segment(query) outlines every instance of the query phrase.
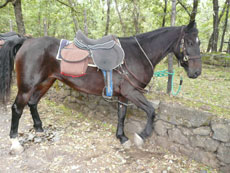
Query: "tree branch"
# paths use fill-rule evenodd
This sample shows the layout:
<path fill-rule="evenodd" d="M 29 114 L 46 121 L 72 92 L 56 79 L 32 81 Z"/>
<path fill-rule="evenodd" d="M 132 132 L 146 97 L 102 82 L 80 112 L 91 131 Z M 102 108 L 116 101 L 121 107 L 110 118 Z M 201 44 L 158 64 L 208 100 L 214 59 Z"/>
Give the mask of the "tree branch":
<path fill-rule="evenodd" d="M 198 2 L 200 2 L 198 0 L 194 0 L 193 3 L 193 9 L 190 17 L 190 21 L 194 21 L 197 13 Z"/>
<path fill-rule="evenodd" d="M 191 16 L 190 12 L 189 12 L 187 7 L 179 0 L 177 2 L 182 6 L 190 17 L 191 17 Z"/>
<path fill-rule="evenodd" d="M 63 5 L 67 6 L 68 7 L 72 9 L 70 10 L 72 10 L 76 13 L 78 13 L 73 7 L 68 4 L 65 3 L 59 0 L 56 0 Z"/>
<path fill-rule="evenodd" d="M 12 0 L 6 0 L 6 2 L 2 5 L 0 5 L 0 9 L 1 8 L 5 7 L 8 3 L 14 1 Z"/>

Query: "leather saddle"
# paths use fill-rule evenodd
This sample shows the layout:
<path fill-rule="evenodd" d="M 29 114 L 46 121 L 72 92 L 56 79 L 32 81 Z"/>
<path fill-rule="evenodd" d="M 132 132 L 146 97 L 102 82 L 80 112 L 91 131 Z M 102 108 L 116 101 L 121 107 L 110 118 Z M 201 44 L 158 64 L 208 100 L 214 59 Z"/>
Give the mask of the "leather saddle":
<path fill-rule="evenodd" d="M 76 36 L 74 39 L 74 44 L 81 49 L 89 50 L 94 63 L 99 69 L 109 71 L 107 70 L 112 70 L 117 67 L 123 63 L 124 56 L 124 52 L 116 38 L 112 35 L 105 36 L 99 39 L 94 40 L 89 38 L 85 35 L 83 33 L 80 29 L 76 34 Z"/>

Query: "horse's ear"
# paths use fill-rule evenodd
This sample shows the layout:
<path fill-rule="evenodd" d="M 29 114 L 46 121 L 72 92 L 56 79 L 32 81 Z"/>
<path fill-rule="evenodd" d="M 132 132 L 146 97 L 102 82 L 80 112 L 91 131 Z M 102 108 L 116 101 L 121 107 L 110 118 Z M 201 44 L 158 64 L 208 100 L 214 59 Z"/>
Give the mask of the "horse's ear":
<path fill-rule="evenodd" d="M 191 22 L 186 26 L 185 31 L 188 32 L 192 29 L 195 28 L 196 28 L 196 23 L 194 19 L 193 21 L 189 21 Z"/>

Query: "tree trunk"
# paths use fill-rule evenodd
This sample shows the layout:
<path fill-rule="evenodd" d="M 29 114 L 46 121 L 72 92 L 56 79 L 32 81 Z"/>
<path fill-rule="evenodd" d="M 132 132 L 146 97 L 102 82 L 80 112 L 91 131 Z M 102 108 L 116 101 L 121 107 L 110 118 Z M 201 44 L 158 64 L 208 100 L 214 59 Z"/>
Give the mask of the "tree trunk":
<path fill-rule="evenodd" d="M 88 35 L 88 31 L 87 18 L 87 11 L 85 7 L 84 12 L 84 31 L 85 35 L 89 36 Z"/>
<path fill-rule="evenodd" d="M 221 44 L 219 50 L 219 52 L 222 52 L 224 40 L 225 35 L 228 23 L 228 19 L 230 4 L 230 0 L 226 1 L 227 5 L 226 9 L 227 8 L 226 14 L 225 21 L 223 29 L 223 31 L 221 39 Z"/>
<path fill-rule="evenodd" d="M 175 26 L 176 16 L 176 0 L 172 0 L 172 5 L 171 20 L 171 26 Z M 170 53 L 168 56 L 168 71 L 169 73 L 173 73 L 173 55 Z M 172 79 L 172 75 L 168 75 L 168 83 L 167 88 L 167 92 L 169 95 L 172 89 L 171 85 Z"/>
<path fill-rule="evenodd" d="M 140 16 L 138 6 L 137 4 L 137 1 L 135 0 L 133 0 L 134 9 L 133 14 L 134 25 L 136 34 L 140 33 L 139 26 L 139 14 Z"/>
<path fill-rule="evenodd" d="M 190 18 L 190 22 L 195 20 L 195 18 L 197 13 L 197 9 L 199 0 L 193 0 L 193 8 Z"/>
<path fill-rule="evenodd" d="M 227 50 L 227 54 L 228 52 L 230 55 L 230 35 L 229 37 Z"/>
<path fill-rule="evenodd" d="M 120 12 L 119 12 L 117 0 L 115 0 L 116 10 L 117 11 L 120 22 L 120 23 L 122 27 L 123 34 L 125 37 L 126 33 L 126 29 L 122 19 L 121 16 Z"/>
<path fill-rule="evenodd" d="M 163 16 L 162 27 L 166 26 L 165 25 L 166 16 L 167 10 L 167 1 L 169 0 L 164 0 L 165 3 L 163 11 L 164 12 Z"/>
<path fill-rule="evenodd" d="M 111 0 L 107 0 L 107 19 L 106 24 L 105 35 L 108 35 L 109 30 L 110 16 L 110 8 Z"/>
<path fill-rule="evenodd" d="M 218 37 L 218 31 L 219 33 L 218 24 L 218 19 L 219 15 L 218 17 L 219 9 L 218 0 L 213 0 L 213 12 L 214 10 L 213 19 L 213 38 L 212 47 L 212 51 L 216 51 L 215 52 L 217 51 Z"/>
<path fill-rule="evenodd" d="M 21 0 L 15 0 L 13 3 L 15 16 L 17 25 L 18 33 L 22 35 L 26 34 L 25 33 L 25 29 L 23 20 L 22 11 L 21 4 Z"/>
<path fill-rule="evenodd" d="M 74 24 L 74 31 L 76 32 L 79 28 L 77 20 L 75 16 L 75 11 L 74 10 L 75 4 L 72 0 L 68 0 L 70 8 L 71 7 L 72 7 L 71 10 L 72 19 Z"/>
<path fill-rule="evenodd" d="M 213 40 L 213 31 L 209 40 L 208 46 L 206 52 L 210 52 L 211 48 L 213 43 L 212 44 Z"/>
<path fill-rule="evenodd" d="M 213 37 L 214 33 L 214 29 L 209 40 L 208 49 L 207 47 L 207 52 L 212 51 L 213 40 L 214 38 Z M 226 1 L 220 15 L 218 18 L 218 26 L 219 26 L 221 19 L 224 14 L 226 7 L 227 1 L 229 0 L 226 0 Z"/>
<path fill-rule="evenodd" d="M 13 30 L 13 24 L 11 19 L 9 20 L 10 28 L 10 32 L 14 31 Z"/>
<path fill-rule="evenodd" d="M 48 36 L 48 28 L 46 16 L 43 21 L 44 27 L 44 36 Z"/>

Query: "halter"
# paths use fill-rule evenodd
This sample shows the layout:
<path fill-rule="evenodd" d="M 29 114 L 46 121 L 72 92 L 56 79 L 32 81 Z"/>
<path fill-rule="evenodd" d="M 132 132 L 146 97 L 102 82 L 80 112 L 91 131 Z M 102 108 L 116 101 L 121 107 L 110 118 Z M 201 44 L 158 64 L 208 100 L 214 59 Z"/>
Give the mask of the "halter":
<path fill-rule="evenodd" d="M 201 57 L 197 57 L 191 58 L 188 54 L 187 56 L 186 50 L 184 38 L 185 37 L 185 33 L 182 31 L 184 31 L 184 27 L 182 27 L 181 32 L 181 36 L 182 34 L 181 38 L 182 36 L 180 43 L 179 47 L 180 45 L 180 53 L 183 53 L 184 57 L 183 56 L 183 61 L 186 62 L 190 60 L 201 59 Z M 177 44 L 178 46 L 178 43 Z"/>

